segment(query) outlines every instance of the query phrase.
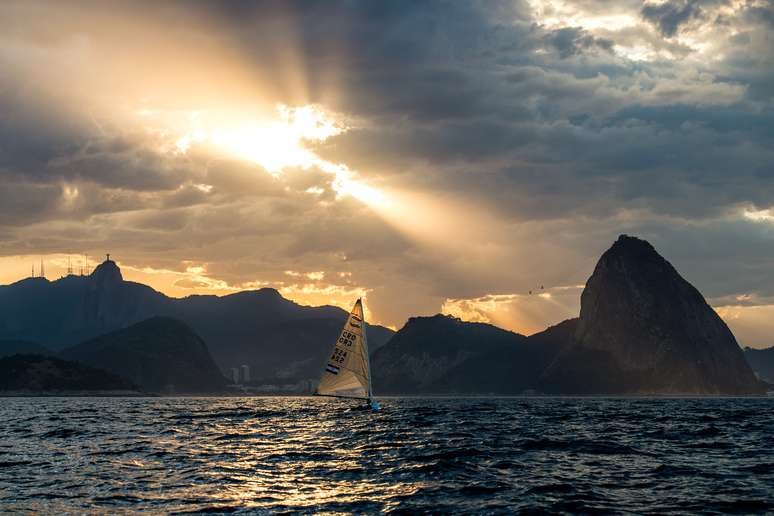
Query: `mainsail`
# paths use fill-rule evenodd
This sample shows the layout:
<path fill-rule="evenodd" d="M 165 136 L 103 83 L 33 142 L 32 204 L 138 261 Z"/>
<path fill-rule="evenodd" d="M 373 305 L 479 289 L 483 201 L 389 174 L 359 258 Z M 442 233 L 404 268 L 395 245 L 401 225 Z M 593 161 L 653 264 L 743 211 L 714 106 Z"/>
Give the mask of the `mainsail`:
<path fill-rule="evenodd" d="M 370 368 L 362 302 L 358 298 L 328 359 L 316 392 L 321 395 L 366 399 L 371 399 Z"/>

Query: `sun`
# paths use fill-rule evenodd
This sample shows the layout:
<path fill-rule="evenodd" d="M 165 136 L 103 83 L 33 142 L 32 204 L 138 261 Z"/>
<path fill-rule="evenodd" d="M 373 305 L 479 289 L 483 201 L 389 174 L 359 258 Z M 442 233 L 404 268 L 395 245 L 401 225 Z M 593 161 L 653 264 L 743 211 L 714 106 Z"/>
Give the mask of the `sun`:
<path fill-rule="evenodd" d="M 188 127 L 175 140 L 174 152 L 185 154 L 195 145 L 202 145 L 242 160 L 257 164 L 275 177 L 281 176 L 284 170 L 292 168 L 308 169 L 314 167 L 332 176 L 331 186 L 339 198 L 349 196 L 371 206 L 383 205 L 386 201 L 385 193 L 357 179 L 358 174 L 342 163 L 335 163 L 321 158 L 310 148 L 309 144 L 323 141 L 347 131 L 350 128 L 317 105 L 293 107 L 277 104 L 275 116 L 238 121 L 230 120 L 212 122 L 200 112 L 191 112 L 188 117 Z"/>
<path fill-rule="evenodd" d="M 274 175 L 280 174 L 284 169 L 296 167 L 307 168 L 318 165 L 324 161 L 306 147 L 307 142 L 320 142 L 346 131 L 347 127 L 339 123 L 317 106 L 305 106 L 293 108 L 281 104 L 277 106 L 278 119 L 259 121 L 251 121 L 240 126 L 228 129 L 217 128 L 212 132 L 211 141 L 217 146 L 238 157 L 258 164 Z"/>

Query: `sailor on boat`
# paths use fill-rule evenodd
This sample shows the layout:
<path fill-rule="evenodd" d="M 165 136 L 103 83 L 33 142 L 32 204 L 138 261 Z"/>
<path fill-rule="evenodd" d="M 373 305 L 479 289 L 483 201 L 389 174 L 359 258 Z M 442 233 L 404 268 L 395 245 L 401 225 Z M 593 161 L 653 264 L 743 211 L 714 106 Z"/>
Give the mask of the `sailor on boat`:
<path fill-rule="evenodd" d="M 362 301 L 359 297 L 350 313 L 327 361 L 315 393 L 315 395 L 366 400 L 373 410 L 380 410 L 380 405 L 373 397 L 371 382 L 370 357 L 368 352 L 366 328 Z"/>

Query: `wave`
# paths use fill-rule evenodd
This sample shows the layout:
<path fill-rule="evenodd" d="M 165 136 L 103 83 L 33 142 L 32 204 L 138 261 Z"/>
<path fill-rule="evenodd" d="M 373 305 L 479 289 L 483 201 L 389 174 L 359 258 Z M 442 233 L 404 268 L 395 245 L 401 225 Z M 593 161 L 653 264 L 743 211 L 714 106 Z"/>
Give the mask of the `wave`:
<path fill-rule="evenodd" d="M 280 513 L 351 512 L 458 513 L 728 512 L 747 513 L 774 511 L 771 487 L 774 483 L 774 400 L 606 399 L 456 399 L 386 398 L 383 413 L 348 409 L 348 405 L 301 398 L 229 398 L 67 399 L 54 399 L 17 400 L 0 408 L 0 513 L 80 513 L 87 507 L 99 512 L 202 513 Z"/>

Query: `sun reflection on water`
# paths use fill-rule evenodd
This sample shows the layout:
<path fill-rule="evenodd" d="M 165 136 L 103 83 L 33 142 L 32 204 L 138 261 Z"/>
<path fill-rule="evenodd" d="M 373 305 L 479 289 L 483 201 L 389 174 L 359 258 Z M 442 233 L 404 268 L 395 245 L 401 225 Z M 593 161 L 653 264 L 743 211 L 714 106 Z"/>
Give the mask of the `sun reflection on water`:
<path fill-rule="evenodd" d="M 717 490 L 718 480 L 729 479 L 734 500 L 764 500 L 770 489 L 772 451 L 761 445 L 771 439 L 770 403 L 765 399 L 718 399 L 414 398 L 382 398 L 383 412 L 359 411 L 357 403 L 338 400 L 278 397 L 274 398 L 10 398 L 0 408 L 0 512 L 79 513 L 86 511 L 117 513 L 151 512 L 372 513 L 395 510 L 410 513 L 477 513 L 535 511 L 582 513 L 599 512 L 646 512 L 693 513 L 699 507 L 711 513 L 735 509 Z M 739 505 L 737 512 L 763 512 L 774 505 Z M 740 425 L 757 430 L 739 432 Z"/>

